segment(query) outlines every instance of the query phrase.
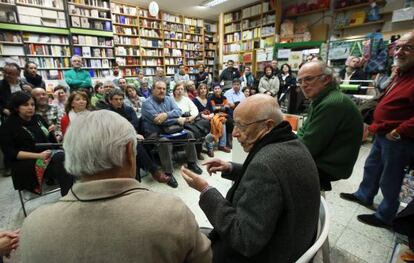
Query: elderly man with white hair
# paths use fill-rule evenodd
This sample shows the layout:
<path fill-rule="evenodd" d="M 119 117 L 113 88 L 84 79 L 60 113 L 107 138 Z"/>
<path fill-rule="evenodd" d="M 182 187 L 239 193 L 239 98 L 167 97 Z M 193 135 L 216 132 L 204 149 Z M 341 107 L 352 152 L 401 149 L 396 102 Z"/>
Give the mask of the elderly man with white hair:
<path fill-rule="evenodd" d="M 91 92 L 92 88 L 92 82 L 91 77 L 88 71 L 84 69 L 80 68 L 82 67 L 82 57 L 78 56 L 79 55 L 74 55 L 71 59 L 73 69 L 69 70 L 65 72 L 64 77 L 66 82 L 69 86 L 70 88 L 70 92 L 72 92 L 81 89 L 87 90 L 87 92 Z"/>
<path fill-rule="evenodd" d="M 89 113 L 80 117 L 73 122 L 66 133 L 63 147 L 66 153 L 65 166 L 68 172 L 78 177 L 78 181 L 70 190 L 66 197 L 53 204 L 46 205 L 32 212 L 25 221 L 21 231 L 20 246 L 21 261 L 34 263 L 39 262 L 100 262 L 177 262 L 197 262 L 204 263 L 211 262 L 211 254 L 210 243 L 206 236 L 200 233 L 197 223 L 193 214 L 180 198 L 170 195 L 152 192 L 134 179 L 136 167 L 136 137 L 134 129 L 128 121 L 116 113 L 104 110 Z"/>

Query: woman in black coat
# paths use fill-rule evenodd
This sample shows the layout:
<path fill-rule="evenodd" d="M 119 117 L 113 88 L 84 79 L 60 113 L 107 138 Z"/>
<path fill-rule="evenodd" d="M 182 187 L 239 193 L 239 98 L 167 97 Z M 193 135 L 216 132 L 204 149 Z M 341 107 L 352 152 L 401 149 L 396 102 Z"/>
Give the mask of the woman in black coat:
<path fill-rule="evenodd" d="M 302 105 L 304 100 L 304 96 L 302 92 L 298 86 L 297 88 L 296 82 L 296 78 L 292 73 L 291 68 L 289 64 L 282 64 L 279 76 L 280 87 L 278 92 L 278 96 L 277 96 L 279 104 L 281 108 L 284 113 L 295 114 L 299 114 L 303 109 Z"/>
<path fill-rule="evenodd" d="M 35 165 L 38 160 L 45 160 L 52 157 L 44 173 L 44 177 L 46 181 L 50 181 L 57 180 L 61 188 L 61 192 L 62 196 L 66 195 L 73 183 L 73 177 L 67 174 L 63 166 L 64 156 L 63 152 L 57 152 L 53 154 L 51 150 L 41 151 L 35 147 L 35 143 L 52 143 L 56 142 L 54 136 L 49 130 L 46 121 L 39 115 L 35 114 L 35 103 L 33 98 L 29 94 L 22 92 L 17 92 L 12 94 L 10 103 L 11 109 L 11 115 L 3 124 L 0 128 L 0 145 L 6 157 L 11 163 L 11 169 L 14 187 L 17 190 L 27 190 L 37 193 L 40 188 L 35 169 Z"/>

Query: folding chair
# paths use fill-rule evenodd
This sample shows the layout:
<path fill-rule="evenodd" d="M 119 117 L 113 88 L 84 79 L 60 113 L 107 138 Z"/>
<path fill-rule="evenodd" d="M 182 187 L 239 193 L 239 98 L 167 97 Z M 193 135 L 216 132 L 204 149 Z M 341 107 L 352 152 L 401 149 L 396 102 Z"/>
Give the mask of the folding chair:
<path fill-rule="evenodd" d="M 25 190 L 18 190 L 19 194 L 19 197 L 23 212 L 25 217 L 27 217 L 27 213 L 26 209 L 25 204 L 30 201 L 53 193 L 61 191 L 59 186 L 51 188 L 51 189 L 44 192 L 41 193 L 43 194 L 38 195 Z M 30 197 L 26 198 L 25 197 L 25 193 L 29 194 L 30 193 L 31 195 Z"/>

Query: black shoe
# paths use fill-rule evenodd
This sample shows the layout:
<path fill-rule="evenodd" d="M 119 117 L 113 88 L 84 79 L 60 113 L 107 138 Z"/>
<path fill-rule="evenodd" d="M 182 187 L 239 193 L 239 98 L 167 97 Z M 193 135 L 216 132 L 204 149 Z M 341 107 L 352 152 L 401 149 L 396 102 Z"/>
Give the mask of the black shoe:
<path fill-rule="evenodd" d="M 367 208 L 375 211 L 376 209 L 374 208 L 372 203 L 366 203 L 358 199 L 354 194 L 348 193 L 340 193 L 340 198 L 344 199 L 345 200 L 357 203 Z"/>
<path fill-rule="evenodd" d="M 363 214 L 357 216 L 358 221 L 362 222 L 362 223 L 370 225 L 376 227 L 384 228 L 389 229 L 390 227 L 390 226 L 386 224 L 379 219 L 373 214 Z"/>
<path fill-rule="evenodd" d="M 172 174 L 168 176 L 170 177 L 170 178 L 168 182 L 167 181 L 167 185 L 173 188 L 177 188 L 178 187 L 178 183 L 173 175 Z"/>
<path fill-rule="evenodd" d="M 187 166 L 187 168 L 193 172 L 198 174 L 201 175 L 203 171 L 202 170 L 200 167 L 198 167 L 196 163 L 188 163 Z"/>

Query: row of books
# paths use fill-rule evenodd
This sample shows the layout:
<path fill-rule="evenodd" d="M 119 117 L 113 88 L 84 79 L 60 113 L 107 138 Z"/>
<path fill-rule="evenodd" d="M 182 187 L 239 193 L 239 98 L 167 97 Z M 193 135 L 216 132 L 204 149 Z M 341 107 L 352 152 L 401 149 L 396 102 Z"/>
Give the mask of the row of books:
<path fill-rule="evenodd" d="M 36 63 L 37 64 L 39 69 L 45 68 L 48 69 L 52 69 L 67 68 L 71 67 L 70 58 L 52 58 L 38 57 L 36 58 L 30 58 L 29 60 Z"/>
<path fill-rule="evenodd" d="M 113 58 L 114 56 L 114 52 L 112 48 L 96 48 L 84 46 L 82 47 L 74 47 L 74 54 L 77 55 L 87 58 Z"/>
<path fill-rule="evenodd" d="M 202 47 L 202 45 L 201 44 L 191 43 L 184 43 L 183 47 L 185 51 L 186 50 L 197 51 L 201 51 Z"/>
<path fill-rule="evenodd" d="M 234 32 L 235 31 L 240 31 L 240 23 L 232 23 L 232 24 L 225 26 L 224 31 L 225 34 Z"/>
<path fill-rule="evenodd" d="M 34 5 L 44 6 L 56 8 L 64 9 L 64 5 L 62 0 L 18 0 L 17 3 L 27 4 Z"/>
<path fill-rule="evenodd" d="M 233 21 L 240 20 L 241 16 L 241 14 L 238 10 L 238 12 L 228 13 L 229 14 L 224 14 L 224 23 L 229 23 Z"/>
<path fill-rule="evenodd" d="M 161 37 L 160 32 L 159 30 L 151 29 L 140 28 L 139 33 L 141 37 L 154 37 L 159 38 Z"/>
<path fill-rule="evenodd" d="M 71 16 L 72 27 L 76 27 L 92 29 L 96 30 L 111 31 L 112 31 L 112 25 L 111 21 L 104 21 L 94 20 L 84 17 Z"/>
<path fill-rule="evenodd" d="M 26 53 L 26 54 L 33 55 L 45 55 L 50 56 L 48 55 L 59 56 L 71 56 L 70 47 L 68 46 L 55 46 L 51 45 L 33 44 L 25 44 L 24 48 Z"/>
<path fill-rule="evenodd" d="M 254 27 L 260 27 L 262 25 L 261 20 L 260 18 L 256 20 L 245 20 L 243 21 L 241 26 L 242 30 L 248 29 Z"/>
<path fill-rule="evenodd" d="M 167 65 L 178 65 L 183 64 L 183 59 L 181 58 L 165 58 L 164 60 L 164 64 Z"/>
<path fill-rule="evenodd" d="M 127 27 L 119 26 L 115 25 L 114 28 L 115 33 L 119 34 L 134 35 L 138 36 L 138 29 L 133 27 Z"/>
<path fill-rule="evenodd" d="M 159 58 L 157 59 L 143 59 L 142 62 L 142 64 L 140 65 L 145 66 L 161 66 L 163 65 L 162 61 L 163 60 Z"/>
<path fill-rule="evenodd" d="M 21 35 L 17 34 L 13 33 L 15 32 L 10 32 L 2 31 L 4 32 L 0 32 L 0 41 L 4 41 L 11 42 L 21 43 L 22 42 L 22 38 Z"/>
<path fill-rule="evenodd" d="M 60 80 L 64 79 L 64 72 L 63 70 L 59 70 L 53 69 L 55 70 L 42 70 L 38 71 L 38 74 L 42 76 L 43 79 L 52 80 Z"/>
<path fill-rule="evenodd" d="M 240 45 L 240 49 L 244 51 L 248 50 L 252 50 L 256 48 L 259 48 L 260 44 L 259 45 L 259 41 L 245 41 L 247 42 L 242 42 Z"/>
<path fill-rule="evenodd" d="M 91 36 L 77 35 L 73 35 L 72 38 L 73 44 L 83 45 L 98 46 L 113 46 L 113 41 L 111 38 L 99 37 Z"/>
<path fill-rule="evenodd" d="M 114 36 L 114 40 L 115 44 L 126 45 L 139 45 L 140 43 L 140 39 L 137 37 L 118 36 L 117 36 Z"/>
<path fill-rule="evenodd" d="M 65 13 L 60 11 L 49 10 L 33 7 L 17 6 L 17 10 L 19 17 L 19 22 L 22 24 L 41 25 L 45 26 L 58 27 L 62 27 L 66 28 L 66 22 Z"/>
<path fill-rule="evenodd" d="M 156 29 L 160 29 L 161 27 L 161 26 L 160 22 L 151 20 L 142 19 L 138 20 L 140 21 L 140 26 L 143 27 L 147 27 Z"/>
<path fill-rule="evenodd" d="M 275 27 L 273 26 L 265 26 L 267 27 L 263 27 L 261 31 L 261 37 L 273 35 L 275 34 Z"/>
<path fill-rule="evenodd" d="M 260 14 L 261 12 L 262 7 L 261 4 L 258 4 L 247 8 L 244 8 L 242 11 L 242 18 L 247 18 L 252 16 L 256 16 Z"/>
<path fill-rule="evenodd" d="M 148 76 L 149 75 L 155 75 L 156 68 L 150 68 L 146 67 L 148 68 L 142 68 L 143 73 Z"/>
<path fill-rule="evenodd" d="M 164 31 L 164 38 L 169 39 L 177 39 L 182 40 L 183 38 L 183 33 L 179 33 L 174 31 Z"/>
<path fill-rule="evenodd" d="M 202 52 L 196 51 L 185 51 L 184 54 L 185 58 L 201 58 L 202 60 L 203 56 Z"/>
<path fill-rule="evenodd" d="M 89 68 L 107 68 L 112 67 L 112 61 L 108 59 L 87 59 L 89 60 L 83 59 L 83 66 Z"/>
<path fill-rule="evenodd" d="M 166 68 L 166 75 L 174 75 L 176 71 L 176 67 L 170 66 Z"/>
<path fill-rule="evenodd" d="M 109 69 L 100 70 L 94 69 L 89 69 L 89 73 L 92 78 L 105 78 L 110 76 L 111 74 L 111 73 Z"/>
<path fill-rule="evenodd" d="M 137 11 L 136 7 L 133 7 L 125 5 L 121 5 L 113 3 L 111 3 L 111 9 L 113 12 L 125 14 L 130 15 L 137 15 Z"/>
<path fill-rule="evenodd" d="M 198 27 L 185 25 L 184 28 L 184 32 L 187 33 L 198 34 L 202 34 L 202 28 Z"/>
<path fill-rule="evenodd" d="M 141 40 L 141 45 L 145 47 L 158 47 L 162 48 L 163 46 L 162 41 L 160 40 L 143 39 L 142 39 Z"/>
<path fill-rule="evenodd" d="M 205 59 L 204 63 L 205 65 L 214 66 L 214 59 Z"/>
<path fill-rule="evenodd" d="M 163 28 L 164 30 L 177 31 L 183 31 L 183 26 L 182 24 L 178 24 L 172 23 L 172 24 L 167 22 L 163 22 Z"/>
<path fill-rule="evenodd" d="M 161 49 L 149 49 L 141 48 L 140 51 L 141 56 L 163 56 L 162 51 Z"/>
<path fill-rule="evenodd" d="M 122 71 L 124 77 L 138 76 L 138 74 L 140 71 L 141 70 L 137 67 L 135 68 L 131 68 L 127 67 L 129 68 L 124 68 Z"/>
<path fill-rule="evenodd" d="M 6 63 L 15 63 L 22 67 L 26 64 L 26 61 L 24 57 L 18 56 L 0 56 L 0 67 L 4 67 Z"/>
<path fill-rule="evenodd" d="M 206 51 L 205 56 L 210 57 L 215 57 L 215 51 Z"/>
<path fill-rule="evenodd" d="M 104 8 L 108 8 L 110 7 L 109 0 L 70 0 L 69 3 L 81 4 L 82 5 L 94 6 Z"/>
<path fill-rule="evenodd" d="M 136 65 L 140 65 L 140 60 L 136 57 L 118 57 L 117 56 L 116 61 L 119 66 Z"/>
<path fill-rule="evenodd" d="M 148 10 L 140 9 L 138 11 L 139 16 L 142 17 L 151 18 L 160 19 L 159 14 L 160 16 L 160 11 L 157 16 L 154 17 L 150 15 Z"/>
<path fill-rule="evenodd" d="M 67 36 L 51 35 L 43 34 L 39 34 L 24 32 L 23 35 L 23 40 L 24 42 L 35 43 L 55 44 L 65 44 L 69 45 L 69 40 Z"/>
<path fill-rule="evenodd" d="M 208 49 L 216 49 L 216 45 L 213 43 L 205 43 L 205 48 Z"/>
<path fill-rule="evenodd" d="M 226 53 L 239 52 L 240 50 L 240 44 L 238 43 L 232 43 L 234 44 L 230 44 L 224 45 L 223 52 Z"/>
<path fill-rule="evenodd" d="M 202 42 L 202 36 L 195 35 L 191 35 L 187 34 L 186 36 L 185 34 L 185 40 L 197 42 Z"/>
<path fill-rule="evenodd" d="M 256 38 L 260 38 L 261 36 L 261 28 L 255 28 L 250 30 L 244 31 L 242 33 L 242 40 L 250 40 Z"/>
<path fill-rule="evenodd" d="M 138 24 L 138 19 L 136 18 L 113 14 L 112 16 L 112 20 L 115 24 L 116 23 L 127 25 L 137 26 Z"/>
<path fill-rule="evenodd" d="M 236 32 L 232 34 L 229 34 L 225 35 L 224 41 L 227 43 L 236 42 L 241 40 L 241 34 L 240 32 Z"/>
<path fill-rule="evenodd" d="M 183 42 L 178 41 L 174 41 L 166 40 L 164 42 L 164 47 L 167 48 L 176 48 L 180 49 L 183 48 Z"/>
<path fill-rule="evenodd" d="M 204 21 L 202 19 L 190 18 L 184 18 L 184 24 L 187 25 L 195 26 L 199 27 L 203 27 L 204 25 Z"/>
<path fill-rule="evenodd" d="M 0 55 L 5 56 L 24 56 L 24 50 L 22 46 L 6 45 L 0 44 Z"/>
<path fill-rule="evenodd" d="M 100 11 L 96 9 L 92 9 L 80 8 L 76 6 L 72 5 L 68 5 L 69 13 L 71 15 L 78 15 L 87 16 L 93 18 L 109 18 L 109 11 Z"/>
<path fill-rule="evenodd" d="M 267 15 L 264 17 L 263 18 L 263 24 L 274 23 L 276 22 L 276 17 L 273 13 L 272 15 Z"/>
<path fill-rule="evenodd" d="M 165 21 L 176 23 L 182 23 L 182 17 L 166 13 L 163 13 L 163 15 L 162 19 Z"/>
<path fill-rule="evenodd" d="M 163 52 L 164 56 L 175 57 L 182 57 L 182 50 L 178 49 L 171 49 L 165 48 Z"/>
<path fill-rule="evenodd" d="M 115 55 L 118 56 L 139 56 L 139 48 L 131 47 L 115 47 Z"/>

